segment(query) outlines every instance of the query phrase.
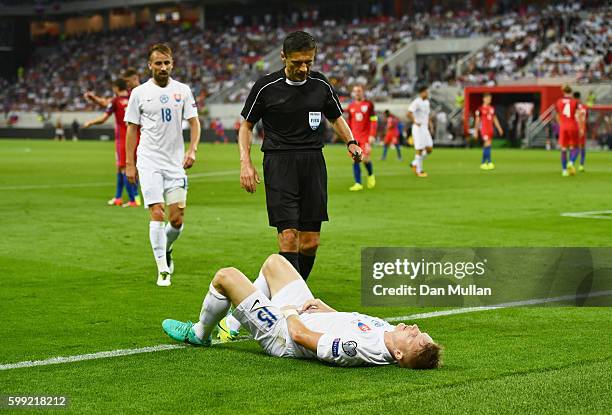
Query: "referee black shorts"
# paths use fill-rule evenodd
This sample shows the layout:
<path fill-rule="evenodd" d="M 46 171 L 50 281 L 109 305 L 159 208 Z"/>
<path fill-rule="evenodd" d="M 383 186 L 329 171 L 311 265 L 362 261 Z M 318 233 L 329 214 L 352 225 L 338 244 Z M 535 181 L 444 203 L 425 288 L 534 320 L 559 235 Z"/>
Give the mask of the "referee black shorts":
<path fill-rule="evenodd" d="M 286 229 L 296 229 L 300 231 L 320 232 L 321 222 L 328 220 L 327 207 L 327 172 L 324 158 L 320 149 L 312 151 L 297 151 L 269 152 L 264 154 L 263 167 L 269 225 L 277 228 L 279 233 Z"/>

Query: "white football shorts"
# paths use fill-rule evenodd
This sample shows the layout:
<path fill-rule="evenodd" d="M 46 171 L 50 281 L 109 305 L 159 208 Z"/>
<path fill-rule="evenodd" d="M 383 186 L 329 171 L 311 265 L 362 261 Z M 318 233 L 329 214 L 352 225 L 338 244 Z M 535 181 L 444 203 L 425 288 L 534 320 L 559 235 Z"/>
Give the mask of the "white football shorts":
<path fill-rule="evenodd" d="M 267 354 L 278 357 L 295 357 L 294 345 L 288 333 L 286 320 L 281 312 L 281 308 L 288 305 L 292 305 L 299 309 L 306 301 L 314 298 L 309 288 L 303 280 L 299 279 L 288 284 L 284 287 L 269 300 L 259 289 L 240 303 L 233 313 L 234 317 L 244 326 L 245 326 Z"/>
<path fill-rule="evenodd" d="M 427 147 L 433 147 L 433 142 L 432 137 L 428 129 L 427 125 L 423 125 L 417 126 L 413 124 L 412 127 L 412 134 L 414 145 L 415 150 L 421 150 Z"/>
<path fill-rule="evenodd" d="M 144 206 L 148 207 L 153 204 L 164 203 L 168 205 L 177 203 L 183 209 L 186 205 L 188 183 L 186 174 L 170 173 L 162 170 L 158 170 L 143 168 L 138 168 L 138 174 L 144 202 Z"/>

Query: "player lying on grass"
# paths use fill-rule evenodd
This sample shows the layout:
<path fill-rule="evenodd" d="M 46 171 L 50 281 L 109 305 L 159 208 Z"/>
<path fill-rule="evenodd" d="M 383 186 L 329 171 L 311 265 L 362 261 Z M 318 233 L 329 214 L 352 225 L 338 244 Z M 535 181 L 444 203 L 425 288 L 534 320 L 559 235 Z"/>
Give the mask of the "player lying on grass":
<path fill-rule="evenodd" d="M 440 348 L 427 333 L 422 333 L 416 325 L 401 324 L 394 326 L 378 318 L 356 313 L 338 312 L 314 297 L 302 278 L 289 262 L 280 255 L 274 254 L 266 259 L 255 282 L 251 283 L 244 274 L 235 268 L 223 268 L 216 273 L 205 297 L 198 323 L 194 323 L 167 319 L 161 324 L 164 330 L 172 339 L 198 346 L 210 346 L 212 332 L 230 308 L 230 303 L 236 306 L 233 314 L 250 332 L 267 354 L 279 357 L 316 359 L 341 366 L 355 366 L 368 364 L 381 365 L 397 363 L 401 367 L 419 369 L 436 368 L 440 366 Z"/>

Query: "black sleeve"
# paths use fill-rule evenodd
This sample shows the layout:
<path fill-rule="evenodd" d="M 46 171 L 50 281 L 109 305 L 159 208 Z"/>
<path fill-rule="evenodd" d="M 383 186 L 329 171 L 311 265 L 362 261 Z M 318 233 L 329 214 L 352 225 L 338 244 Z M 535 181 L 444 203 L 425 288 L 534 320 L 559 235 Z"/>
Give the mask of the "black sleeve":
<path fill-rule="evenodd" d="M 338 118 L 342 115 L 343 111 L 338 97 L 336 92 L 329 81 L 324 75 L 319 73 L 317 77 L 324 83 L 327 92 L 326 99 L 323 110 L 323 113 L 327 119 L 334 120 Z"/>
<path fill-rule="evenodd" d="M 246 120 L 254 124 L 258 122 L 262 118 L 265 108 L 263 97 L 263 89 L 266 85 L 264 79 L 259 79 L 253 86 L 245 103 L 241 113 L 242 117 Z"/>

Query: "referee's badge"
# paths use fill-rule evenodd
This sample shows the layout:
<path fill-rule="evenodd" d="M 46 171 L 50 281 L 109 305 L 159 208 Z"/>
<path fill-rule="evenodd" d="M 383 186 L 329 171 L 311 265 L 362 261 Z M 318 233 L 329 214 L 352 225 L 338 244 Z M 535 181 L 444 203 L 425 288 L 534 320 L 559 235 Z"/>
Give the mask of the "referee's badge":
<path fill-rule="evenodd" d="M 309 124 L 312 130 L 316 130 L 319 126 L 321 122 L 321 112 L 309 112 Z"/>

